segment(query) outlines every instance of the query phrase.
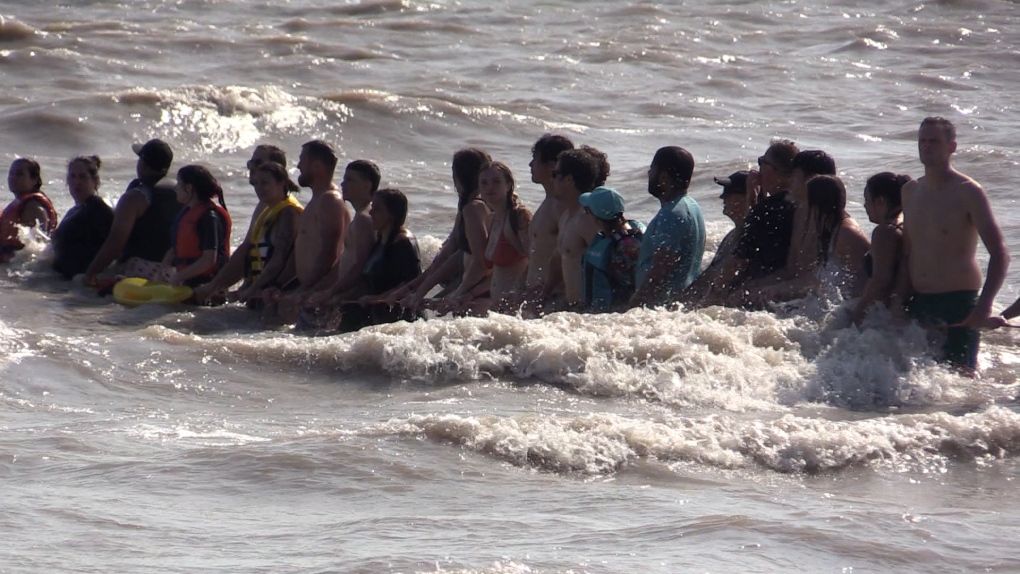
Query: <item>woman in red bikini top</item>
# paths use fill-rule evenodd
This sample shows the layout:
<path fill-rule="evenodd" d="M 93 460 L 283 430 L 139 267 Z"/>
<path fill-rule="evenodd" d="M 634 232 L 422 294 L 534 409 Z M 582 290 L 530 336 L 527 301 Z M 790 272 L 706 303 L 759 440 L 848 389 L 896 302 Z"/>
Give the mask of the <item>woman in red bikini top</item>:
<path fill-rule="evenodd" d="M 499 302 L 510 292 L 518 288 L 525 275 L 528 266 L 529 238 L 528 229 L 532 214 L 520 201 L 514 190 L 515 182 L 511 171 L 507 165 L 501 162 L 493 162 L 481 171 L 479 178 L 480 197 L 493 211 L 484 258 L 492 267 L 489 302 L 485 308 Z"/>

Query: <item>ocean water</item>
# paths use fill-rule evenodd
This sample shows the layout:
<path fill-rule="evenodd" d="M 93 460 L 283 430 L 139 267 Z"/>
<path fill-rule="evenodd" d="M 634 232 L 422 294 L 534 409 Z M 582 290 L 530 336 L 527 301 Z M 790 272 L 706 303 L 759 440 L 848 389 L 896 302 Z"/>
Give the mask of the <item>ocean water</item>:
<path fill-rule="evenodd" d="M 813 300 L 772 312 L 645 310 L 596 317 L 564 313 L 533 320 L 499 315 L 390 325 L 330 338 L 261 331 L 256 318 L 242 309 L 122 308 L 48 272 L 46 238 L 30 236 L 28 248 L 0 274 L 0 572 L 442 572 L 446 573 L 607 572 L 1015 572 L 1020 519 L 1018 335 L 1009 329 L 985 334 L 979 379 L 962 379 L 925 356 L 926 336 L 919 328 L 889 328 L 879 313 L 862 332 L 849 327 L 841 303 Z M 776 136 L 833 154 L 852 198 L 851 213 L 869 229 L 860 203 L 864 179 L 884 169 L 921 175 L 914 136 L 923 116 L 944 115 L 958 123 L 960 147 L 954 164 L 985 185 L 1012 252 L 1020 251 L 1016 197 L 1020 24 L 1012 2 L 971 0 L 913 1 L 642 3 L 543 1 L 380 2 L 200 0 L 67 1 L 0 2 L 0 154 L 6 162 L 27 155 L 41 161 L 46 189 L 62 214 L 73 204 L 62 181 L 67 159 L 82 153 L 103 157 L 101 193 L 113 203 L 133 176 L 132 142 L 162 137 L 175 148 L 175 166 L 202 161 L 221 179 L 234 217 L 243 221 L 256 202 L 243 165 L 258 142 L 281 144 L 295 160 L 302 142 L 320 137 L 335 143 L 345 160 L 368 157 L 382 166 L 384 184 L 402 188 L 411 198 L 409 225 L 431 254 L 448 231 L 456 208 L 448 161 L 460 146 L 481 146 L 514 168 L 524 202 L 537 207 L 542 191 L 527 180 L 530 146 L 543 132 L 559 132 L 607 152 L 630 215 L 647 221 L 657 209 L 644 184 L 647 165 L 660 145 L 683 145 L 697 158 L 692 193 L 708 216 L 710 249 L 729 231 L 711 178 L 748 167 Z M 996 303 L 1000 309 L 1020 297 L 1020 273 L 1015 265 Z"/>

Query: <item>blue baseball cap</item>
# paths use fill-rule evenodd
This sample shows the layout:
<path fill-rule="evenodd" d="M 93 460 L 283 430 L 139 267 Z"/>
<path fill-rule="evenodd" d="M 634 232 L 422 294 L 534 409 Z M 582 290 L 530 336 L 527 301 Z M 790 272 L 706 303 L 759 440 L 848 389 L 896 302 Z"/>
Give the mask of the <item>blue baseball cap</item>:
<path fill-rule="evenodd" d="M 604 186 L 600 186 L 590 192 L 582 194 L 579 198 L 579 202 L 582 206 L 587 208 L 596 218 L 609 221 L 614 219 L 619 215 L 624 213 L 624 201 L 622 196 L 614 189 Z"/>

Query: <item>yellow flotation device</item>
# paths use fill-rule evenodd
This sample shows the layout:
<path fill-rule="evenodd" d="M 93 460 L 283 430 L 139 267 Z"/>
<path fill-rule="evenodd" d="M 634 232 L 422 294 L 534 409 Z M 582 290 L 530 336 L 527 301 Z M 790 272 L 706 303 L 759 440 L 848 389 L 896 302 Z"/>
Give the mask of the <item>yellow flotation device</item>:
<path fill-rule="evenodd" d="M 185 286 L 175 286 L 165 283 L 153 282 L 143 278 L 131 277 L 122 280 L 116 283 L 113 289 L 113 298 L 118 303 L 130 307 L 134 307 L 145 304 L 178 304 L 192 297 L 193 293 L 192 288 Z"/>

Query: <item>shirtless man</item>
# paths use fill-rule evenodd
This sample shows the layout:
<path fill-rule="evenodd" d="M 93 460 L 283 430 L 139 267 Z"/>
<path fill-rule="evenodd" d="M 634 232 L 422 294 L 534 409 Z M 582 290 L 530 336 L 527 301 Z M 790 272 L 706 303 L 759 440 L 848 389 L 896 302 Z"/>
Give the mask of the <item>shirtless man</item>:
<path fill-rule="evenodd" d="M 194 299 L 199 302 L 207 301 L 211 296 L 228 288 L 245 278 L 246 263 L 250 253 L 250 243 L 256 222 L 266 206 L 260 200 L 253 210 L 248 230 L 245 236 L 245 240 L 234 250 L 224 266 L 211 281 L 194 289 Z M 256 170 L 265 162 L 274 162 L 286 167 L 287 161 L 285 150 L 273 145 L 263 144 L 256 147 L 246 165 L 249 172 L 248 183 L 254 187 Z M 288 189 L 289 192 L 295 192 L 299 189 Z"/>
<path fill-rule="evenodd" d="M 341 184 L 343 198 L 350 202 L 354 210 L 353 218 L 344 237 L 343 251 L 335 272 L 331 272 L 332 280 L 325 288 L 309 296 L 305 307 L 310 311 L 323 307 L 336 307 L 343 303 L 344 296 L 361 281 L 364 268 L 371 254 L 375 241 L 376 235 L 369 212 L 374 193 L 378 190 L 381 180 L 381 174 L 377 164 L 367 160 L 354 160 L 347 165 Z M 355 299 L 363 294 L 355 294 Z"/>
<path fill-rule="evenodd" d="M 114 220 L 108 237 L 85 272 L 85 284 L 97 287 L 99 274 L 115 261 L 125 265 L 131 259 L 157 266 L 170 248 L 171 225 L 180 209 L 172 183 L 160 181 L 166 177 L 172 162 L 173 154 L 168 144 L 157 138 L 143 144 L 135 144 L 131 147 L 138 157 L 136 164 L 136 179 L 131 182 L 114 209 Z"/>
<path fill-rule="evenodd" d="M 545 192 L 545 197 L 532 218 L 529 228 L 530 237 L 529 262 L 525 285 L 527 290 L 535 290 L 538 294 L 546 281 L 546 276 L 551 272 L 559 273 L 558 253 L 556 247 L 559 230 L 559 222 L 565 206 L 555 195 L 553 174 L 560 153 L 574 148 L 573 144 L 568 138 L 559 135 L 545 134 L 532 147 L 532 160 L 530 164 L 532 181 L 541 185 Z"/>
<path fill-rule="evenodd" d="M 594 155 L 587 151 L 576 149 L 563 152 L 558 156 L 556 167 L 553 171 L 555 197 L 562 203 L 564 210 L 560 217 L 557 244 L 565 301 L 568 307 L 577 308 L 583 304 L 583 257 L 593 239 L 600 229 L 596 219 L 585 211 L 579 202 L 579 196 L 592 190 L 599 173 L 599 165 Z M 543 294 L 546 301 L 552 295 L 559 281 L 554 275 L 548 274 Z"/>
<path fill-rule="evenodd" d="M 1001 231 L 993 215 L 986 193 L 978 183 L 952 168 L 950 159 L 957 148 L 955 125 L 941 117 L 928 117 L 922 121 L 918 134 L 919 156 L 926 175 L 903 186 L 904 246 L 904 261 L 900 266 L 899 280 L 893 303 L 898 317 L 908 310 L 910 317 L 929 327 L 946 330 L 940 358 L 969 374 L 976 372 L 979 337 L 977 328 L 986 324 L 990 317 L 994 299 L 1002 285 L 1008 268 L 1009 256 Z M 976 255 L 978 237 L 990 254 L 987 273 L 983 282 Z"/>
<path fill-rule="evenodd" d="M 327 287 L 333 278 L 329 273 L 337 264 L 343 252 L 343 239 L 352 217 L 339 190 L 333 180 L 335 169 L 338 159 L 331 145 L 321 140 L 313 140 L 303 145 L 298 164 L 300 186 L 311 188 L 312 196 L 300 217 L 294 253 L 297 285 L 282 286 L 282 290 L 267 290 L 266 320 L 279 319 L 286 323 L 295 323 L 300 310 L 310 295 Z M 278 299 L 278 305 L 271 304 Z"/>

